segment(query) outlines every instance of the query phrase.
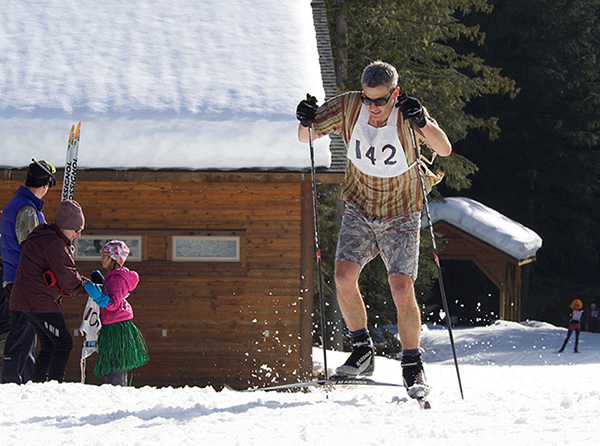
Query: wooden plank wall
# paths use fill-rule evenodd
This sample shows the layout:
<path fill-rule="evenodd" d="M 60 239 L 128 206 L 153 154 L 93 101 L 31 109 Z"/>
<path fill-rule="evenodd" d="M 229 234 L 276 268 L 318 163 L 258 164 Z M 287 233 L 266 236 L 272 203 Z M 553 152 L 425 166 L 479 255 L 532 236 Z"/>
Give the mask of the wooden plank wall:
<path fill-rule="evenodd" d="M 497 287 L 501 288 L 504 280 L 506 265 L 509 261 L 509 256 L 502 253 L 496 249 L 443 221 L 438 221 L 434 226 L 435 232 L 442 234 L 439 253 L 440 259 L 457 260 L 473 260 L 478 266 Z"/>
<path fill-rule="evenodd" d="M 504 280 L 505 285 L 501 291 L 500 298 L 500 311 L 499 315 L 501 319 L 519 322 L 521 321 L 522 300 L 522 270 L 521 266 L 515 264 L 509 263 L 506 268 Z"/>
<path fill-rule="evenodd" d="M 302 293 L 307 285 L 301 274 L 302 218 L 302 185 L 298 183 L 256 183 L 85 181 L 78 179 L 74 198 L 82 205 L 86 218 L 85 234 L 143 235 L 143 261 L 125 264 L 140 273 L 141 283 L 129 298 L 134 310 L 134 321 L 146 338 L 151 358 L 150 363 L 134 372 L 134 385 L 178 386 L 191 385 L 222 387 L 225 383 L 237 387 L 267 384 L 272 381 L 296 380 L 310 372 L 311 360 L 300 352 L 310 352 L 310 348 L 302 349 L 301 328 L 305 331 L 312 308 L 311 292 Z M 207 233 L 237 234 L 242 236 L 242 261 L 237 263 L 172 262 L 170 252 L 172 235 L 203 235 Z M 77 331 L 86 298 L 64 299 L 65 315 L 70 329 Z M 67 367 L 67 381 L 79 381 L 79 355 L 82 337 L 75 337 L 75 347 Z M 59 198 L 58 191 L 50 191 L 45 198 L 44 212 L 48 221 L 52 221 Z M 0 203 L 7 203 L 21 182 L 5 180 L 0 187 Z M 85 275 L 100 267 L 99 262 L 77 261 L 78 270 Z M 102 383 L 92 373 L 96 354 L 87 364 L 87 382 Z"/>
<path fill-rule="evenodd" d="M 472 260 L 500 290 L 500 300 L 498 305 L 499 317 L 504 320 L 521 322 L 521 267 L 519 262 L 515 259 L 444 221 L 439 221 L 434 226 L 435 231 L 442 234 L 439 256 L 441 260 Z"/>

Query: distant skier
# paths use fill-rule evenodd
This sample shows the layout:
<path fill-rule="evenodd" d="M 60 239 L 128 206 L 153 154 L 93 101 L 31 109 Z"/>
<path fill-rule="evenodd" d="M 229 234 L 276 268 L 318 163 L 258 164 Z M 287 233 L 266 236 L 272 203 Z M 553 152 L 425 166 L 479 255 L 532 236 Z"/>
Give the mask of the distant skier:
<path fill-rule="evenodd" d="M 578 345 L 581 326 L 581 319 L 584 313 L 582 301 L 578 299 L 574 299 L 571 304 L 570 307 L 572 310 L 570 314 L 570 318 L 568 326 L 568 333 L 566 338 L 559 352 L 563 352 L 564 351 L 573 331 L 575 331 L 576 336 L 575 339 L 575 343 L 574 352 L 578 354 Z"/>
<path fill-rule="evenodd" d="M 598 333 L 600 330 L 600 312 L 597 307 L 595 303 L 592 303 L 588 312 L 589 319 L 588 320 L 588 331 L 594 333 Z"/>

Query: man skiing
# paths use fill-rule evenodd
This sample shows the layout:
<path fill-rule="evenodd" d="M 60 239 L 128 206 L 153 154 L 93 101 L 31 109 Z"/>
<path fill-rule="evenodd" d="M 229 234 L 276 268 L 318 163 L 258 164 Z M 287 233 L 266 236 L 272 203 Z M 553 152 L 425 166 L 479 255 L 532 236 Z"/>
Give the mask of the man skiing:
<path fill-rule="evenodd" d="M 25 184 L 19 187 L 15 195 L 2 211 L 2 219 L 0 224 L 3 273 L 3 292 L 0 298 L 0 352 L 5 353 L 0 368 L 0 382 L 21 384 L 27 382 L 33 373 L 36 338 L 34 328 L 23 314 L 9 313 L 9 300 L 15 279 L 16 272 L 22 249 L 22 244 L 35 227 L 46 221 L 42 212 L 43 198 L 50 188 L 54 187 L 56 183 L 55 176 L 56 171 L 55 167 L 45 161 L 41 160 L 32 162 L 29 166 Z"/>
<path fill-rule="evenodd" d="M 358 285 L 359 275 L 363 267 L 378 255 L 382 257 L 388 271 L 391 291 L 397 309 L 399 334 L 403 348 L 402 367 L 404 384 L 412 398 L 419 398 L 429 394 L 420 353 L 420 337 L 421 317 L 414 290 L 414 282 L 417 277 L 420 227 L 423 198 L 419 180 L 419 165 L 411 139 L 411 125 L 415 123 L 419 144 L 427 144 L 433 151 L 442 156 L 449 156 L 453 147 L 444 132 L 415 98 L 399 95 L 397 70 L 388 63 L 377 61 L 365 67 L 361 77 L 362 91 L 344 93 L 317 107 L 316 99 L 310 95 L 297 106 L 297 116 L 299 120 L 298 137 L 301 142 L 308 142 L 310 125 L 316 138 L 332 133 L 342 134 L 347 150 L 347 161 L 342 196 L 345 206 L 336 252 L 335 275 L 337 295 L 344 319 L 349 329 L 353 351 L 347 361 L 335 370 L 336 375 L 351 376 L 370 376 L 374 369 L 374 348 L 367 326 L 367 313 Z M 428 187 L 440 181 L 441 177 L 426 171 Z"/>

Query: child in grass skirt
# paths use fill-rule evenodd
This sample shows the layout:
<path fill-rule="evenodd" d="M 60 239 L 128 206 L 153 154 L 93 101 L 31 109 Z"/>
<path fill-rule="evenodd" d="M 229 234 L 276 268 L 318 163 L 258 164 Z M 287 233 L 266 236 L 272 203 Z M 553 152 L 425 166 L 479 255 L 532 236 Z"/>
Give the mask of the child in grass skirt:
<path fill-rule="evenodd" d="M 131 291 L 135 289 L 139 281 L 139 277 L 137 273 L 123 266 L 130 251 L 128 247 L 124 242 L 117 240 L 111 240 L 101 250 L 101 264 L 108 272 L 102 286 L 90 282 L 86 282 L 86 289 L 90 295 L 100 306 L 100 317 L 102 325 L 98 340 L 98 353 L 94 373 L 98 377 L 104 377 L 106 383 L 123 386 L 127 386 L 127 371 L 141 366 L 147 363 L 149 359 L 146 344 L 142 335 L 132 321 L 133 317 L 132 307 L 126 299 Z M 102 282 L 102 274 L 98 271 L 94 271 L 91 276 L 94 282 Z"/>

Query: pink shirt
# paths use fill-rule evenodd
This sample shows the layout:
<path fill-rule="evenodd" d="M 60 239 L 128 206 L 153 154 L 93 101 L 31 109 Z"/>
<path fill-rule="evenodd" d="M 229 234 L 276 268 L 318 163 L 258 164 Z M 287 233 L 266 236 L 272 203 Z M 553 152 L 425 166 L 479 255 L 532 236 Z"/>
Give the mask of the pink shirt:
<path fill-rule="evenodd" d="M 106 307 L 100 309 L 100 317 L 102 325 L 106 325 L 127 320 L 133 319 L 133 311 L 131 306 L 127 300 L 129 293 L 135 289 L 139 281 L 139 275 L 135 272 L 125 267 L 121 267 L 111 271 L 106 276 L 103 285 L 103 293 L 110 297 L 110 301 Z"/>

